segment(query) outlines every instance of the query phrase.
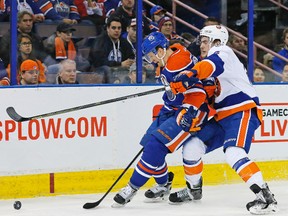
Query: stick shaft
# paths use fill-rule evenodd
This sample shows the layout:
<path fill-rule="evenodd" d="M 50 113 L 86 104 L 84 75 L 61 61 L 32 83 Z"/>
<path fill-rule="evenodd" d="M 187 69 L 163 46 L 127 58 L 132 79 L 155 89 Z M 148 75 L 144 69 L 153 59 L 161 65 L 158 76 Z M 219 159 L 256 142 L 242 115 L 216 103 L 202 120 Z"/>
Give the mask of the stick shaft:
<path fill-rule="evenodd" d="M 120 175 L 111 186 L 104 195 L 101 199 L 101 202 L 108 194 L 118 182 L 127 171 L 135 161 L 142 152 L 144 148 L 142 148 L 132 160 L 125 169 L 124 169 Z"/>
<path fill-rule="evenodd" d="M 111 103 L 128 99 L 134 98 L 151 94 L 163 91 L 164 90 L 166 89 L 162 88 L 157 88 L 159 89 L 155 89 L 143 92 L 133 94 L 120 97 L 92 103 L 84 105 L 74 107 L 61 110 L 33 116 L 29 117 L 24 117 L 20 116 L 15 110 L 15 115 L 19 116 L 20 117 L 19 120 L 18 120 L 12 117 L 10 112 L 7 112 L 10 117 L 16 121 L 20 121 L 21 122 L 26 121 L 43 118 L 66 113 L 80 110 L 88 108 L 94 107 Z M 13 108 L 12 108 L 13 110 L 15 109 Z"/>
<path fill-rule="evenodd" d="M 142 152 L 144 149 L 145 148 L 141 148 L 141 149 L 128 165 L 122 172 L 120 175 L 110 187 L 107 191 L 102 197 L 101 199 L 95 202 L 89 203 L 84 204 L 83 208 L 85 209 L 89 209 L 97 207 L 104 199 L 110 192 L 113 188 L 118 182 L 131 166 L 139 156 Z"/>

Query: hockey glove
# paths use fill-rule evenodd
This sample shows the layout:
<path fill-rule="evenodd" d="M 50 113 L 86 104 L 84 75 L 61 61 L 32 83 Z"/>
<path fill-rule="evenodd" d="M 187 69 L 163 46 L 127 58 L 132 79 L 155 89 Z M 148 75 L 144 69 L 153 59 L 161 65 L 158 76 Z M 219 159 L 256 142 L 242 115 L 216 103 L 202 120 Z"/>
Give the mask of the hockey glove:
<path fill-rule="evenodd" d="M 196 117 L 197 111 L 192 106 L 188 108 L 184 108 L 180 110 L 176 118 L 176 121 L 179 126 L 186 132 L 196 132 L 200 130 L 201 128 L 196 126 L 197 122 L 198 122 L 198 118 Z"/>
<path fill-rule="evenodd" d="M 203 80 L 202 81 L 205 92 L 206 91 L 208 98 L 210 98 L 214 96 L 215 95 L 216 87 L 216 82 L 214 77 L 210 77 L 208 78 L 207 78 Z"/>
<path fill-rule="evenodd" d="M 193 85 L 199 81 L 199 79 L 193 76 L 198 72 L 195 70 L 190 70 L 192 71 L 185 70 L 187 71 L 184 71 L 175 76 L 173 82 L 170 83 L 170 85 L 171 89 L 174 94 L 181 93 L 185 92 L 187 90 L 193 86 Z"/>
<path fill-rule="evenodd" d="M 177 94 L 175 95 L 175 99 L 173 100 L 169 100 L 169 95 L 168 97 L 167 93 L 166 91 L 163 95 L 162 99 L 163 99 L 165 105 L 172 109 L 174 108 L 172 107 L 178 107 L 182 105 L 183 104 L 184 96 L 183 94 Z"/>

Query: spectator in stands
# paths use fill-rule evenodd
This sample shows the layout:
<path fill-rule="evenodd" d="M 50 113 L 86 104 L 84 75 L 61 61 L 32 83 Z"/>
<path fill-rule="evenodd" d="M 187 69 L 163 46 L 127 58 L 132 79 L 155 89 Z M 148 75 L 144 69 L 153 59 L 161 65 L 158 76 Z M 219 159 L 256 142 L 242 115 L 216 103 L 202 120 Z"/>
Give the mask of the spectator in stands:
<path fill-rule="evenodd" d="M 160 5 L 157 5 L 153 6 L 150 10 L 150 14 L 151 20 L 157 24 L 162 17 L 164 17 L 167 11 L 161 6 Z"/>
<path fill-rule="evenodd" d="M 135 7 L 135 0 L 121 0 L 122 5 L 117 8 L 116 11 L 110 16 L 116 16 L 120 18 L 122 26 L 122 34 L 126 32 L 127 28 L 131 22 L 132 17 L 133 18 L 136 18 Z M 148 21 L 147 17 L 143 16 L 143 23 L 144 25 L 143 29 L 144 35 L 148 35 L 151 31 L 149 27 L 150 22 Z"/>
<path fill-rule="evenodd" d="M 74 0 L 74 4 L 78 7 L 78 12 L 80 13 L 79 9 L 79 5 L 78 2 L 83 2 L 86 6 L 88 14 L 92 13 L 100 16 L 104 16 L 104 18 L 108 18 L 111 14 L 115 12 L 116 9 L 120 6 L 121 6 L 121 0 L 108 0 L 110 1 L 104 0 Z M 83 7 L 82 5 L 81 7 Z M 82 10 L 81 8 L 80 10 Z"/>
<path fill-rule="evenodd" d="M 17 67 L 17 71 L 19 71 L 19 74 L 18 81 L 20 81 L 21 70 L 20 67 L 22 63 L 24 61 L 29 59 L 35 61 L 37 64 L 37 66 L 39 73 L 37 76 L 38 78 L 38 83 L 44 83 L 46 82 L 46 78 L 45 74 L 46 72 L 46 68 L 42 63 L 41 61 L 36 58 L 34 53 L 32 52 L 33 48 L 32 39 L 28 34 L 23 33 L 23 34 L 18 35 L 18 50 Z M 11 76 L 10 67 L 10 63 L 7 68 L 8 77 L 10 78 Z"/>
<path fill-rule="evenodd" d="M 174 31 L 173 22 L 171 18 L 167 16 L 165 16 L 163 17 L 159 20 L 159 32 L 163 33 L 165 37 L 169 40 L 180 40 L 179 34 L 178 36 Z"/>
<path fill-rule="evenodd" d="M 230 34 L 228 42 L 228 46 L 229 46 L 234 49 L 246 55 L 247 55 L 248 51 L 247 45 L 246 44 L 244 40 L 240 37 L 236 35 L 232 34 Z M 246 69 L 247 67 L 247 58 L 244 57 L 240 55 L 236 52 L 235 53 L 239 59 L 245 67 Z M 242 34 L 238 32 L 241 36 Z"/>
<path fill-rule="evenodd" d="M 82 20 L 88 21 L 95 25 L 97 32 L 100 33 L 104 24 L 105 24 L 105 12 L 104 3 L 102 2 L 98 2 L 90 0 L 74 0 L 74 3 L 77 8 L 82 21 L 84 21 Z"/>
<path fill-rule="evenodd" d="M 104 3 L 105 12 L 106 18 L 109 18 L 111 14 L 113 14 L 116 10 L 117 8 L 121 6 L 122 3 L 121 0 L 108 0 L 110 1 L 104 0 L 97 0 L 98 4 L 99 3 L 102 2 Z M 96 1 L 96 0 L 93 0 L 95 1 Z"/>
<path fill-rule="evenodd" d="M 283 75 L 281 82 L 284 83 L 284 82 L 287 83 L 288 81 L 288 64 L 286 64 L 283 69 L 282 75 Z"/>
<path fill-rule="evenodd" d="M 0 22 L 8 22 L 9 20 L 9 13 L 8 11 L 10 10 L 7 10 L 7 7 L 5 3 L 5 0 L 0 0 Z"/>
<path fill-rule="evenodd" d="M 33 21 L 36 22 L 43 22 L 45 19 L 44 15 L 40 9 L 33 0 L 17 0 L 18 5 L 17 6 L 18 13 L 24 10 L 29 11 L 32 15 L 33 13 Z M 6 0 L 5 2 L 6 8 L 7 8 L 9 12 L 8 15 L 11 11 L 11 1 L 13 0 Z"/>
<path fill-rule="evenodd" d="M 65 59 L 59 63 L 59 71 L 57 76 L 56 77 L 56 84 L 79 84 L 77 80 L 76 79 L 76 62 L 73 60 L 69 59 Z"/>
<path fill-rule="evenodd" d="M 10 79 L 7 77 L 2 77 L 0 80 L 0 86 L 9 86 L 10 84 Z"/>
<path fill-rule="evenodd" d="M 215 17 L 209 17 L 205 19 L 203 26 L 205 27 L 206 26 L 215 25 L 219 25 L 222 23 Z"/>
<path fill-rule="evenodd" d="M 110 83 L 115 84 L 121 84 L 121 80 L 118 76 L 114 75 L 110 78 Z"/>
<path fill-rule="evenodd" d="M 6 70 L 4 64 L 3 60 L 0 58 L 0 78 L 2 74 L 2 70 Z"/>
<path fill-rule="evenodd" d="M 150 23 L 150 27 L 152 30 L 153 31 L 157 31 L 158 29 L 158 23 L 161 18 L 164 17 L 167 11 L 161 6 L 160 5 L 157 5 L 153 6 L 150 10 L 150 15 L 152 22 Z"/>
<path fill-rule="evenodd" d="M 282 39 L 284 43 L 284 44 L 283 48 L 277 53 L 280 55 L 287 59 L 288 59 L 288 28 L 287 28 L 283 30 Z M 280 73 L 282 73 L 284 67 L 287 63 L 287 62 L 275 56 L 273 59 L 272 66 L 274 70 Z M 279 79 L 277 76 L 276 80 L 279 81 Z"/>
<path fill-rule="evenodd" d="M 74 43 L 72 39 L 73 32 L 77 30 L 70 24 L 64 22 L 57 24 L 56 32 L 47 39 L 46 50 L 46 52 L 50 55 L 45 59 L 44 63 L 48 66 L 57 64 L 61 61 L 65 59 L 69 59 L 74 60 L 76 61 L 77 69 L 77 70 L 82 71 L 87 71 L 90 69 L 90 65 L 89 61 L 81 56 L 78 52 L 77 47 Z M 49 67 L 49 71 L 50 69 L 52 67 Z"/>
<path fill-rule="evenodd" d="M 74 0 L 56 0 L 58 1 L 52 0 L 39 0 L 34 2 L 36 3 L 36 4 L 40 9 L 45 16 L 46 21 L 60 22 L 64 22 L 70 24 L 77 24 L 80 20 L 80 16 L 78 12 L 78 10 L 73 1 Z"/>
<path fill-rule="evenodd" d="M 0 86 L 6 86 L 10 85 L 10 78 L 9 80 L 8 75 L 6 69 L 4 65 L 4 63 L 0 57 Z"/>
<path fill-rule="evenodd" d="M 274 56 L 272 54 L 268 53 L 267 52 L 264 56 L 263 54 L 263 64 L 270 68 L 272 68 L 272 64 Z"/>
<path fill-rule="evenodd" d="M 92 71 L 94 71 L 101 66 L 118 67 L 123 67 L 127 69 L 134 63 L 135 55 L 133 51 L 131 46 L 127 40 L 121 37 L 121 22 L 119 17 L 111 16 L 107 21 L 107 27 L 105 31 L 95 39 L 95 42 L 91 50 L 90 49 L 89 59 L 92 66 Z"/>
<path fill-rule="evenodd" d="M 137 38 L 136 33 L 137 29 L 136 27 L 137 23 L 136 18 L 132 18 L 134 19 L 131 19 L 131 23 L 130 24 L 127 28 L 127 34 L 125 38 L 123 34 L 123 36 L 130 44 L 132 48 L 135 55 L 136 57 L 136 40 Z"/>
<path fill-rule="evenodd" d="M 17 26 L 18 24 L 17 32 L 18 34 L 25 33 L 29 35 L 32 39 L 33 52 L 35 55 L 35 57 L 41 61 L 45 58 L 47 54 L 45 52 L 44 46 L 41 37 L 36 34 L 32 32 L 33 24 L 33 14 L 25 10 L 18 13 L 18 21 Z M 10 57 L 9 53 L 10 47 L 10 40 L 11 36 L 10 34 L 10 30 L 2 37 L 0 45 L 0 51 L 1 55 L 0 57 L 3 61 L 5 65 L 6 68 L 10 62 Z"/>
<path fill-rule="evenodd" d="M 136 84 L 137 84 L 137 74 L 136 74 L 137 72 L 136 63 L 134 63 L 130 66 L 128 75 L 125 77 L 123 83 Z M 142 83 L 145 83 L 146 81 L 146 69 L 143 65 L 142 70 Z"/>
<path fill-rule="evenodd" d="M 200 45 L 199 40 L 200 42 L 199 34 L 197 37 L 187 48 L 194 56 L 200 56 L 201 52 L 200 54 Z M 221 24 L 219 20 L 215 17 L 209 17 L 207 18 L 206 18 L 204 22 L 203 27 L 211 25 L 219 25 Z"/>
<path fill-rule="evenodd" d="M 20 66 L 20 76 L 19 85 L 36 85 L 38 84 L 39 68 L 37 62 L 30 59 L 23 61 Z"/>
<path fill-rule="evenodd" d="M 263 71 L 260 67 L 255 67 L 254 70 L 253 77 L 253 81 L 254 83 L 265 82 L 265 75 Z"/>
<path fill-rule="evenodd" d="M 33 0 L 17 0 L 18 6 L 17 4 L 18 13 L 24 10 L 26 10 L 33 14 L 33 21 L 36 22 L 43 22 L 45 18 L 43 14 L 39 8 L 38 8 Z M 11 1 L 13 0 L 0 0 L 0 21 L 9 22 L 10 20 L 9 15 L 10 17 L 11 9 Z"/>
<path fill-rule="evenodd" d="M 187 32 L 183 32 L 180 36 L 182 37 L 181 41 L 182 40 L 185 47 L 187 47 L 192 43 L 193 43 L 195 39 L 195 35 L 194 37 L 191 33 Z"/>
<path fill-rule="evenodd" d="M 263 64 L 268 67 L 272 69 L 272 64 L 274 56 L 272 54 L 268 53 L 267 52 L 264 56 L 263 54 Z M 268 71 L 264 70 L 265 77 L 265 81 L 268 82 L 274 82 L 275 80 L 275 75 L 272 73 Z"/>

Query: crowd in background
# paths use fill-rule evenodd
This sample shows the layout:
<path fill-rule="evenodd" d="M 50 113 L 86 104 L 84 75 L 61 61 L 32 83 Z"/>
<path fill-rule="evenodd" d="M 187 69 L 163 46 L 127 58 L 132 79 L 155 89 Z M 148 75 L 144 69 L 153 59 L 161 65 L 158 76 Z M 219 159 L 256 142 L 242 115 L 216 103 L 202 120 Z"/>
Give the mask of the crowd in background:
<path fill-rule="evenodd" d="M 17 30 L 17 81 L 19 85 L 57 84 L 124 83 L 136 84 L 136 17 L 135 0 L 60 0 L 56 1 L 42 0 L 35 1 L 29 0 L 17 0 L 18 5 Z M 170 1 L 151 1 L 156 4 L 153 8 L 148 6 L 143 7 L 143 20 L 142 25 L 143 37 L 154 31 L 161 31 L 171 44 L 180 43 L 186 47 L 200 61 L 207 56 L 207 47 L 199 44 L 198 33 L 190 32 L 185 29 L 175 29 L 175 20 L 167 15 L 167 11 L 171 12 Z M 287 82 L 288 66 L 287 61 L 268 53 L 263 53 L 263 55 L 257 56 L 257 60 L 280 74 L 278 75 L 255 65 L 253 82 Z M 246 42 L 243 38 L 245 34 L 240 27 L 247 19 L 245 9 L 238 14 L 238 19 L 232 25 L 239 35 L 230 34 L 228 45 L 233 48 L 246 69 L 247 67 L 247 55 L 248 51 Z M 0 85 L 10 85 L 11 74 L 10 40 L 11 36 L 9 29 L 0 37 Z M 209 25 L 221 24 L 219 13 L 205 11 L 218 2 L 206 0 L 201 2 L 196 0 L 191 6 L 189 1 L 182 1 L 193 8 L 204 10 L 209 17 L 201 23 L 194 23 L 200 28 Z M 157 83 L 160 69 L 157 65 L 146 62 L 143 58 L 142 77 L 142 83 Z M 275 51 L 281 56 L 288 59 L 288 30 L 284 22 L 282 36 Z M 10 22 L 11 0 L 0 0 L 0 22 Z M 82 25 L 95 31 L 95 35 L 84 37 L 77 37 L 78 25 Z M 43 36 L 37 30 L 40 25 L 47 25 L 47 28 L 54 28 L 51 34 Z M 205 3 L 210 7 L 205 8 Z"/>

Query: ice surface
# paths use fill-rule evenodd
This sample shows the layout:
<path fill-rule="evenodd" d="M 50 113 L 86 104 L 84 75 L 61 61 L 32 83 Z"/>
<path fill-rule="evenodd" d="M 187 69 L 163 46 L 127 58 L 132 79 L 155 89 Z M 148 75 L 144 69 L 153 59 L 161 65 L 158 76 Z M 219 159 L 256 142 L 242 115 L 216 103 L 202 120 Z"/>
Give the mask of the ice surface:
<path fill-rule="evenodd" d="M 113 201 L 113 197 L 115 193 L 108 194 L 106 198 L 102 201 L 98 207 L 88 210 L 83 209 L 82 206 L 87 202 L 94 202 L 99 200 L 104 194 L 99 194 L 79 195 L 48 197 L 42 197 L 30 199 L 19 199 L 22 203 L 22 207 L 20 210 L 16 210 L 12 207 L 15 200 L 0 200 L 0 215 L 7 216 L 91 216 L 144 216 L 194 216 L 240 216 L 251 215 L 246 209 L 246 203 L 250 201 L 254 200 L 255 196 L 248 188 L 247 184 L 241 184 L 206 186 L 203 187 L 203 197 L 201 201 L 187 203 L 180 205 L 171 205 L 164 201 L 157 203 L 145 203 L 144 190 L 140 190 L 136 195 L 132 201 L 122 208 L 111 208 Z M 273 181 L 268 183 L 270 188 L 278 202 L 280 211 L 274 215 L 288 216 L 288 181 Z M 178 188 L 176 189 L 171 190 L 175 192 Z"/>

